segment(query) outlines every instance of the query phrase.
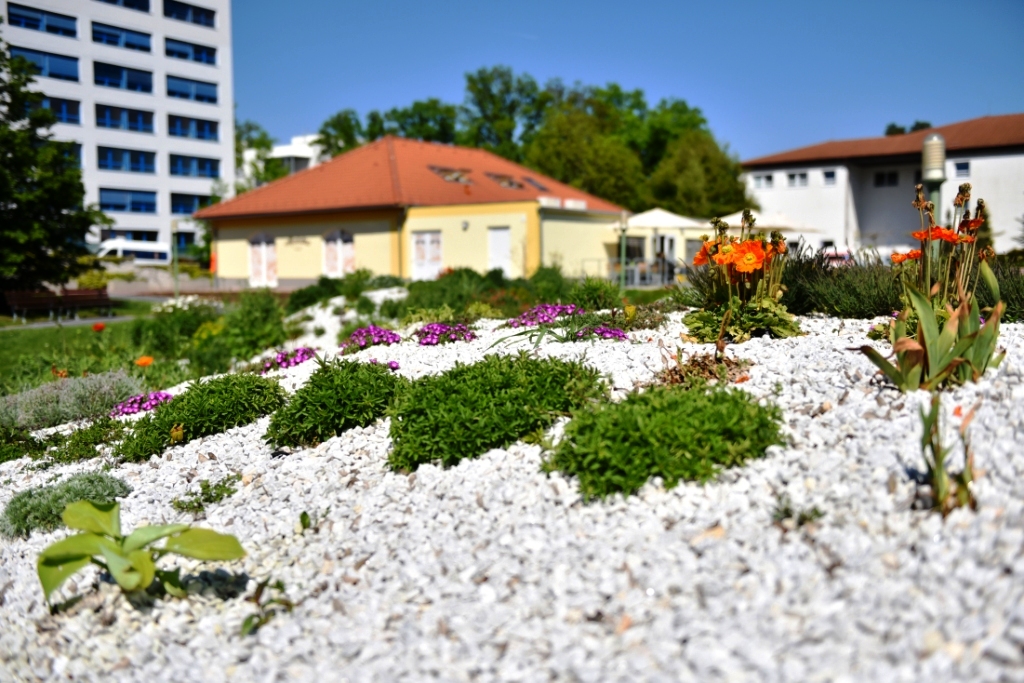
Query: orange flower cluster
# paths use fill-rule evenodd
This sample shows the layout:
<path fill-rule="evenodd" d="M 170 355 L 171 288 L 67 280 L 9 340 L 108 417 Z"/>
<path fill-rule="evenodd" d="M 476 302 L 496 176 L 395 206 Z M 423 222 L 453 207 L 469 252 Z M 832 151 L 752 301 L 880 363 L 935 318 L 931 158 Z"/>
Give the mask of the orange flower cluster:
<path fill-rule="evenodd" d="M 954 244 L 958 243 L 960 239 L 956 231 L 938 226 L 931 226 L 930 230 L 931 240 L 942 240 Z M 928 241 L 929 237 L 929 229 L 923 229 L 910 234 L 912 237 L 923 242 Z"/>
<path fill-rule="evenodd" d="M 752 273 L 763 268 L 777 254 L 784 254 L 787 248 L 784 241 L 766 243 L 757 239 L 741 241 L 735 238 L 721 238 L 704 242 L 700 251 L 694 258 L 693 265 L 698 266 L 706 265 L 711 259 L 718 265 L 732 268 L 741 273 Z"/>
<path fill-rule="evenodd" d="M 891 254 L 891 259 L 894 264 L 899 264 L 909 260 L 919 260 L 922 256 L 922 250 L 911 250 L 905 254 L 895 253 Z"/>

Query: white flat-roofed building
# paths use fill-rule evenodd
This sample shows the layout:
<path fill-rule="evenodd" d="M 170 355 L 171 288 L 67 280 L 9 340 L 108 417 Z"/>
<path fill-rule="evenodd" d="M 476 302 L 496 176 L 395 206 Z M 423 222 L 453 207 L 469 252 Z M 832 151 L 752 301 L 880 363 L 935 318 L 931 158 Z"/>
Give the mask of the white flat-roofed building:
<path fill-rule="evenodd" d="M 315 167 L 324 161 L 330 159 L 324 159 L 322 147 L 316 144 L 317 133 L 292 137 L 290 143 L 274 145 L 267 158 L 279 159 L 283 164 L 289 175 L 295 172 Z M 243 153 L 243 168 L 238 170 L 238 176 L 251 183 L 256 165 L 261 163 L 256 149 L 245 149 Z"/>
<path fill-rule="evenodd" d="M 53 128 L 54 138 L 79 144 L 87 203 L 96 203 L 116 222 L 112 230 L 90 236 L 93 243 L 106 239 L 169 243 L 175 221 L 179 248 L 196 240 L 197 227 L 189 216 L 208 201 L 218 181 L 231 188 L 235 174 L 230 0 L 199 0 L 189 3 L 172 0 L 2 0 L 0 11 L 5 18 L 0 30 L 12 53 L 36 63 L 38 73 L 34 88 L 44 93 L 59 121 Z"/>
<path fill-rule="evenodd" d="M 918 246 L 908 234 L 918 228 L 918 217 L 910 205 L 914 197 L 914 187 L 921 179 L 921 149 L 925 137 L 938 131 L 946 140 L 946 181 L 942 184 L 939 222 L 946 224 L 960 183 L 972 183 L 972 210 L 977 199 L 983 198 L 988 206 L 997 252 L 1013 249 L 1024 217 L 1024 113 L 979 118 L 901 135 L 872 138 L 832 141 L 745 161 L 743 176 L 748 189 L 766 214 L 781 213 L 810 228 L 802 237 L 811 247 L 834 247 L 842 251 L 876 246 L 881 253 Z"/>

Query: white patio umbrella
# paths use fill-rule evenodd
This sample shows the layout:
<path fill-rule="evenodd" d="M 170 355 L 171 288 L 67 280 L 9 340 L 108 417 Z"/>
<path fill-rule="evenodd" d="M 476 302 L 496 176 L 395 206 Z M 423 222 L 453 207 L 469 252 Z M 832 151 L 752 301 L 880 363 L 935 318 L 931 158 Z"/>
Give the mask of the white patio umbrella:
<path fill-rule="evenodd" d="M 664 230 L 681 229 L 705 229 L 709 228 L 709 223 L 701 219 L 696 219 L 676 214 L 660 208 L 656 208 L 632 216 L 627 219 L 627 228 L 643 228 Z M 621 230 L 621 220 L 608 225 L 610 229 Z"/>
<path fill-rule="evenodd" d="M 781 212 L 776 212 L 769 214 L 764 214 L 758 211 L 751 211 L 755 221 L 755 230 L 768 232 L 773 230 L 777 230 L 784 233 L 788 232 L 809 233 L 820 232 L 817 229 L 804 225 L 793 220 Z M 720 217 L 724 222 L 728 223 L 731 229 L 739 230 L 742 218 L 742 210 L 735 213 Z"/>

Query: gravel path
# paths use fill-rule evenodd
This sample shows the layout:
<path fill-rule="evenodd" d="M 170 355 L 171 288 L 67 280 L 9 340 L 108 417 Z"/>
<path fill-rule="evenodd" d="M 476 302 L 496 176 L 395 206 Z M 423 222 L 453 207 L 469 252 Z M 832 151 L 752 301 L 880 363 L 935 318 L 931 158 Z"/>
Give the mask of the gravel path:
<path fill-rule="evenodd" d="M 237 535 L 249 553 L 188 600 L 166 600 L 141 609 L 130 605 L 92 571 L 78 575 L 63 596 L 86 595 L 69 613 L 49 616 L 35 574 L 35 555 L 65 532 L 0 541 L 0 680 L 124 681 L 472 681 L 963 680 L 1024 680 L 1024 380 L 1024 325 L 1004 325 L 1001 341 L 1008 358 L 980 382 L 943 395 L 947 443 L 956 444 L 954 409 L 982 402 L 969 434 L 982 475 L 976 486 L 979 511 L 959 510 L 947 517 L 912 508 L 915 470 L 921 467 L 919 408 L 926 394 L 902 395 L 872 380 L 873 365 L 847 348 L 864 343 L 867 321 L 803 318 L 806 336 L 787 340 L 754 339 L 729 351 L 754 361 L 743 389 L 783 407 L 789 444 L 707 485 L 683 484 L 669 491 L 653 481 L 636 496 L 583 505 L 574 481 L 540 473 L 541 447 L 519 443 L 447 470 L 427 465 L 408 477 L 387 470 L 388 421 L 347 432 L 314 449 L 276 456 L 260 441 L 269 419 L 177 447 L 147 463 L 115 465 L 111 470 L 135 488 L 122 504 L 123 525 L 192 521 L 169 504 L 201 480 L 242 473 L 238 494 L 209 509 L 201 524 Z M 581 358 L 610 375 L 617 396 L 652 377 L 669 351 L 710 349 L 680 342 L 681 322 L 676 314 L 660 332 L 632 334 L 633 343 L 543 344 L 541 355 Z M 530 345 L 491 345 L 507 332 L 485 329 L 474 343 L 422 349 L 410 343 L 362 351 L 356 358 L 400 361 L 402 375 L 414 378 Z M 216 596 L 236 577 L 281 579 L 298 606 L 248 638 L 237 633 L 253 604 Z M 19 461 L 0 465 L 0 505 L 17 492 L 68 473 L 99 468 L 98 461 L 35 472 Z M 817 507 L 825 516 L 815 524 L 788 531 L 772 524 L 772 512 L 784 494 L 798 510 Z M 279 373 L 289 391 L 301 385 L 316 366 L 310 362 Z M 304 510 L 321 520 L 317 529 L 303 531 L 297 521 Z M 218 567 L 184 561 L 185 573 Z"/>

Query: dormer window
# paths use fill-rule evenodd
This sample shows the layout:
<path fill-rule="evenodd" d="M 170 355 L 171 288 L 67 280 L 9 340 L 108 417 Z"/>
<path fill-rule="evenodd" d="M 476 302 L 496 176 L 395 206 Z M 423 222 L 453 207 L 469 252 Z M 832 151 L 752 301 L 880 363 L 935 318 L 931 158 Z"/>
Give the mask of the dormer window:
<path fill-rule="evenodd" d="M 486 173 L 487 176 L 502 187 L 508 189 L 524 189 L 524 185 L 518 181 L 513 176 L 494 173 Z"/>
<path fill-rule="evenodd" d="M 470 169 L 457 169 L 445 167 L 429 166 L 428 168 L 447 182 L 453 182 L 468 185 L 473 183 L 469 177 Z"/>
<path fill-rule="evenodd" d="M 539 191 L 544 192 L 548 191 L 548 188 L 539 182 L 532 178 L 523 176 L 523 180 L 530 185 Z"/>

